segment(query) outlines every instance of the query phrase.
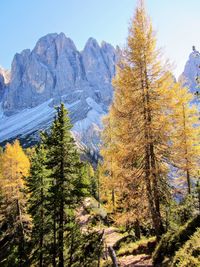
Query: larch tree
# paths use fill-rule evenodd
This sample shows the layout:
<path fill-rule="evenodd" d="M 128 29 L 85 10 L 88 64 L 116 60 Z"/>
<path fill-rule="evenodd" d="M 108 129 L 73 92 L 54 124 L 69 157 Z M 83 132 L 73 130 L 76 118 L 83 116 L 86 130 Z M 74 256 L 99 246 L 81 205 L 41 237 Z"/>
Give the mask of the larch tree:
<path fill-rule="evenodd" d="M 116 154 L 118 150 L 116 144 L 114 140 L 114 134 L 116 123 L 113 122 L 112 117 L 112 109 L 110 109 L 109 115 L 108 115 L 103 118 L 104 130 L 102 137 L 104 141 L 104 145 L 101 150 L 101 154 L 105 160 L 104 159 L 104 163 L 102 167 L 101 184 L 100 182 L 102 189 L 102 195 L 103 199 L 107 202 L 107 209 L 113 212 L 115 212 L 117 199 L 117 189 L 120 181 L 117 181 L 117 161 L 115 160 Z"/>
<path fill-rule="evenodd" d="M 172 125 L 170 133 L 171 147 L 171 162 L 175 167 L 177 171 L 177 178 L 176 180 L 182 187 L 187 188 L 187 192 L 190 194 L 192 190 L 192 179 L 198 178 L 198 174 L 200 161 L 200 147 L 199 140 L 200 136 L 199 113 L 197 107 L 193 104 L 192 106 L 191 102 L 193 99 L 193 95 L 189 92 L 187 88 L 182 87 L 180 83 L 177 83 L 171 88 L 170 93 L 172 96 L 171 117 L 171 125 Z"/>
<path fill-rule="evenodd" d="M 135 14 L 130 26 L 127 46 L 122 53 L 121 59 L 118 65 L 116 76 L 113 82 L 114 90 L 114 100 L 108 115 L 113 122 L 115 128 L 112 132 L 113 145 L 117 148 L 117 152 L 113 154 L 113 160 L 116 162 L 117 170 L 113 168 L 112 173 L 119 177 L 117 173 L 121 173 L 122 182 L 125 186 L 126 192 L 130 197 L 126 199 L 131 199 L 131 194 L 137 196 L 139 199 L 138 203 L 147 201 L 148 207 L 157 237 L 161 235 L 164 230 L 161 213 L 161 202 L 167 191 L 167 183 L 166 178 L 168 170 L 166 160 L 168 156 L 167 150 L 169 138 L 167 134 L 169 127 L 169 121 L 167 117 L 169 102 L 168 90 L 174 81 L 166 66 L 161 62 L 159 50 L 156 49 L 156 40 L 150 19 L 147 15 L 145 10 L 143 1 L 139 1 Z M 112 150 L 105 141 L 103 150 L 110 150 L 110 152 L 104 152 L 104 162 L 111 161 L 110 156 Z M 135 213 L 138 213 L 137 205 L 135 205 Z M 104 131 L 109 131 L 107 127 Z"/>
<path fill-rule="evenodd" d="M 117 225 L 125 225 L 128 230 L 134 227 L 137 238 L 139 238 L 140 234 L 140 225 L 150 223 L 147 219 L 149 216 L 149 212 L 147 206 L 147 200 L 144 195 L 145 187 L 144 181 L 140 179 L 133 179 L 133 170 L 126 165 L 127 158 L 123 143 L 119 141 L 120 120 L 116 120 L 115 114 L 113 106 L 111 106 L 109 113 L 103 120 L 105 128 L 102 137 L 103 137 L 104 145 L 101 150 L 101 153 L 104 159 L 101 172 L 101 197 L 108 211 L 112 213 L 110 215 Z"/>
<path fill-rule="evenodd" d="M 7 144 L 4 152 L 1 158 L 2 162 L 1 163 L 2 169 L 1 173 L 0 186 L 3 198 L 3 205 L 1 211 L 3 214 L 3 221 L 0 223 L 3 224 L 4 230 L 4 235 L 1 236 L 1 240 L 4 245 L 6 245 L 2 247 L 2 252 L 6 253 L 7 250 L 9 257 L 7 256 L 8 266 L 22 266 L 27 260 L 25 249 L 27 239 L 30 233 L 30 228 L 31 222 L 30 217 L 27 212 L 26 204 L 27 200 L 24 190 L 25 189 L 24 182 L 24 177 L 28 175 L 29 171 L 30 163 L 28 158 L 25 154 L 17 139 L 12 146 L 12 144 Z M 8 246 L 6 249 L 7 239 L 9 240 Z"/>

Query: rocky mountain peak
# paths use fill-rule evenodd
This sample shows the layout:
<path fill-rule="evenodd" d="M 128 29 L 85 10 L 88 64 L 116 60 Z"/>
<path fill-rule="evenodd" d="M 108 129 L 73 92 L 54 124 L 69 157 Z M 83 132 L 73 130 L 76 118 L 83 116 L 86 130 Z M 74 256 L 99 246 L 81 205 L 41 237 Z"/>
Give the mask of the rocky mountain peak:
<path fill-rule="evenodd" d="M 188 61 L 187 61 L 183 72 L 179 79 L 181 79 L 183 80 L 185 85 L 189 88 L 191 92 L 195 94 L 199 89 L 199 86 L 200 80 L 198 82 L 198 80 L 200 77 L 200 54 L 198 50 L 197 51 L 194 45 L 192 48 L 192 52 L 190 53 Z"/>
<path fill-rule="evenodd" d="M 91 37 L 90 37 L 86 43 L 85 48 L 84 46 L 84 50 L 90 49 L 89 50 L 95 49 L 94 50 L 96 49 L 99 50 L 100 48 L 99 44 L 98 44 L 97 40 Z"/>
<path fill-rule="evenodd" d="M 53 52 L 58 56 L 64 51 L 75 51 L 77 50 L 75 46 L 75 45 L 71 39 L 66 37 L 64 33 L 56 34 L 58 33 L 51 33 L 53 34 L 49 34 L 39 39 L 34 49 L 33 48 L 33 52 L 39 56 L 44 57 L 48 57 Z"/>
<path fill-rule="evenodd" d="M 116 50 L 110 44 L 103 42 L 100 46 L 94 38 L 89 38 L 82 52 L 78 51 L 73 41 L 62 33 L 53 33 L 40 38 L 36 44 L 33 50 L 26 49 L 15 55 L 12 63 L 11 76 L 10 82 L 8 83 L 6 92 L 1 99 L 3 110 L 3 118 L 0 122 L 0 142 L 8 138 L 30 134 L 44 128 L 48 128 L 54 116 L 54 111 L 53 106 L 63 101 L 70 112 L 70 116 L 74 125 L 73 131 L 76 137 L 84 144 L 90 144 L 95 147 L 99 140 L 99 131 L 101 128 L 101 116 L 106 113 L 111 102 L 113 91 L 111 83 L 112 78 L 115 74 Z"/>

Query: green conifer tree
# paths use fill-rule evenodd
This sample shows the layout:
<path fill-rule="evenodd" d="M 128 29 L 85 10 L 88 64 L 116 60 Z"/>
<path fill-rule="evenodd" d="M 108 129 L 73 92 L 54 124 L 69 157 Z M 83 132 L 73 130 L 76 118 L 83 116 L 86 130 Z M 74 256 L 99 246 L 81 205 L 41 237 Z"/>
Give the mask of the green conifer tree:
<path fill-rule="evenodd" d="M 48 159 L 47 167 L 51 172 L 49 179 L 50 186 L 49 189 L 49 214 L 51 218 L 52 238 L 52 262 L 53 266 L 63 267 L 64 265 L 71 266 L 71 260 L 68 264 L 66 261 L 68 257 L 69 247 L 73 244 L 64 241 L 75 224 L 74 210 L 80 199 L 84 196 L 87 191 L 82 169 L 84 164 L 80 160 L 74 140 L 71 135 L 70 130 L 72 126 L 63 103 L 61 106 L 57 108 L 57 114 L 51 128 L 50 133 L 46 141 L 48 151 L 47 155 Z"/>
<path fill-rule="evenodd" d="M 48 177 L 50 172 L 46 167 L 47 158 L 46 156 L 47 152 L 45 148 L 43 143 L 36 147 L 35 152 L 31 159 L 31 163 L 30 174 L 26 180 L 27 191 L 29 195 L 29 202 L 28 200 L 29 208 L 29 213 L 31 214 L 32 218 L 33 225 L 31 243 L 31 263 L 38 264 L 36 265 L 40 267 L 45 266 L 49 263 L 48 252 L 47 243 L 48 245 L 48 222 L 47 209 L 48 185 Z"/>

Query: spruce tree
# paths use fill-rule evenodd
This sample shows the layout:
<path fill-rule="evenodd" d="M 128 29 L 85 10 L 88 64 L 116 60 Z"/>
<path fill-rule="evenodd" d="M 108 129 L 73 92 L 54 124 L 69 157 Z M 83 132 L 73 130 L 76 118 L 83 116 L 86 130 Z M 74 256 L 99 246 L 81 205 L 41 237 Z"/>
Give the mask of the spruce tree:
<path fill-rule="evenodd" d="M 31 264 L 35 264 L 40 267 L 48 265 L 49 261 L 49 256 L 48 258 L 49 250 L 47 246 L 48 242 L 48 219 L 47 210 L 48 188 L 49 184 L 48 183 L 49 169 L 48 171 L 46 166 L 47 160 L 46 156 L 47 152 L 43 143 L 37 146 L 34 153 L 31 158 L 31 164 L 30 173 L 26 180 L 27 192 L 29 196 L 28 204 L 29 210 L 30 215 L 31 213 L 33 226 L 31 240 L 31 256 L 30 258 Z"/>
<path fill-rule="evenodd" d="M 49 214 L 51 218 L 52 238 L 51 250 L 52 256 L 52 264 L 55 266 L 63 267 L 65 259 L 66 258 L 64 254 L 68 253 L 70 245 L 69 244 L 70 240 L 68 240 L 66 245 L 65 239 L 71 230 L 71 226 L 75 223 L 74 209 L 79 201 L 84 195 L 87 190 L 85 189 L 84 178 L 82 174 L 83 163 L 80 161 L 76 146 L 73 138 L 71 135 L 70 130 L 72 126 L 63 103 L 57 109 L 57 113 L 51 128 L 50 133 L 46 141 L 48 153 L 47 154 L 48 159 L 47 166 L 51 172 L 49 179 L 50 186 L 49 187 Z M 71 267 L 71 259 L 70 262 L 64 264 Z"/>

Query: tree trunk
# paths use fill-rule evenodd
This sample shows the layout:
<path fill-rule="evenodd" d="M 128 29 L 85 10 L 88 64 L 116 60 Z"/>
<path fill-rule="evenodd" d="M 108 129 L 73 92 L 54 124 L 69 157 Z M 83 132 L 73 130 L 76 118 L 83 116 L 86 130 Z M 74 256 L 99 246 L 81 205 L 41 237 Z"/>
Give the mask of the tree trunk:
<path fill-rule="evenodd" d="M 73 257 L 74 243 L 74 234 L 73 230 L 74 232 L 74 228 L 71 233 L 71 239 L 70 250 L 69 263 L 69 267 L 71 267 L 73 262 Z"/>
<path fill-rule="evenodd" d="M 140 227 L 139 221 L 137 218 L 134 225 L 135 233 L 135 235 L 138 240 L 139 240 L 141 236 Z"/>
<path fill-rule="evenodd" d="M 200 187 L 199 185 L 198 192 L 198 196 L 199 210 L 199 215 L 200 213 Z"/>
<path fill-rule="evenodd" d="M 112 260 L 113 266 L 114 267 L 118 267 L 117 259 L 114 249 L 110 246 L 109 245 L 108 250 L 109 254 Z"/>
<path fill-rule="evenodd" d="M 19 241 L 18 239 L 19 244 L 18 248 L 19 258 L 19 267 L 22 267 L 25 259 L 24 242 L 25 242 L 24 239 L 24 229 L 22 220 L 21 211 L 20 203 L 18 199 L 16 200 L 17 208 L 17 214 L 19 222 L 18 225 L 18 235 Z"/>
<path fill-rule="evenodd" d="M 148 199 L 150 211 L 151 213 L 153 224 L 157 238 L 160 239 L 160 236 L 163 234 L 164 230 L 162 222 L 162 220 L 159 207 L 159 198 L 157 190 L 158 190 L 157 185 L 156 177 L 154 175 L 153 180 L 153 188 L 151 184 L 150 171 L 150 167 L 149 160 L 146 161 L 148 161 L 146 167 L 147 165 L 146 174 L 146 186 Z M 148 151 L 147 154 L 146 158 L 150 156 Z"/>
<path fill-rule="evenodd" d="M 191 194 L 191 187 L 190 174 L 188 169 L 187 167 L 186 174 L 187 180 L 188 190 L 188 194 Z M 187 164 L 188 166 L 188 163 Z"/>
<path fill-rule="evenodd" d="M 40 215 L 41 217 L 41 223 L 42 221 L 41 225 L 40 238 L 40 253 L 39 262 L 39 266 L 42 267 L 43 265 L 43 242 L 44 232 L 43 228 L 44 224 L 44 215 L 43 202 L 44 198 L 43 193 L 43 187 L 41 190 L 41 195 L 42 203 Z"/>
<path fill-rule="evenodd" d="M 98 175 L 97 179 L 98 183 L 98 207 L 99 209 L 101 205 L 100 202 L 100 183 L 99 170 L 98 172 L 97 176 Z"/>
<path fill-rule="evenodd" d="M 186 168 L 186 176 L 188 188 L 188 194 L 191 194 L 191 187 L 190 174 L 189 169 L 188 154 L 187 138 L 186 133 L 186 120 L 185 107 L 183 103 L 182 107 L 183 113 L 183 122 L 184 134 L 184 138 L 185 152 Z"/>
<path fill-rule="evenodd" d="M 57 255 L 56 250 L 57 252 L 56 245 L 56 212 L 55 208 L 56 210 L 56 206 L 54 202 L 54 211 L 53 226 L 53 252 L 52 250 L 53 256 L 52 261 L 53 267 L 56 267 L 56 253 Z"/>
<path fill-rule="evenodd" d="M 150 105 L 149 89 L 148 74 L 147 76 L 146 64 L 145 67 L 144 73 L 145 77 L 145 84 L 146 88 L 144 90 L 144 97 L 145 107 L 146 107 L 144 111 L 146 112 L 145 118 L 146 128 L 146 135 L 147 149 L 148 165 L 149 168 L 148 175 L 149 184 L 151 184 L 151 175 L 153 179 L 152 184 L 152 191 L 150 195 L 149 193 L 149 197 L 152 197 L 152 201 L 151 201 L 153 205 L 150 208 L 153 222 L 157 238 L 159 239 L 162 234 L 163 234 L 164 230 L 164 229 L 160 212 L 160 204 L 158 184 L 157 179 L 158 181 L 158 175 L 157 175 L 155 158 L 154 151 L 154 145 L 152 141 L 153 139 L 151 126 L 152 122 L 152 117 Z"/>
<path fill-rule="evenodd" d="M 160 210 L 160 198 L 158 182 L 158 174 L 156 170 L 157 169 L 156 166 L 154 151 L 154 148 L 152 142 L 150 145 L 151 167 L 153 171 L 152 175 L 153 181 L 152 180 L 153 188 L 154 200 L 155 206 L 156 218 L 158 226 L 157 230 L 158 234 L 157 237 L 162 235 L 164 233 L 164 229 L 161 215 Z"/>
<path fill-rule="evenodd" d="M 144 86 L 144 82 L 142 78 L 141 83 L 143 95 L 143 102 L 144 108 L 143 112 L 144 126 L 144 130 L 145 150 L 145 158 L 144 162 L 145 166 L 145 178 L 147 195 L 149 207 L 149 211 L 150 210 L 153 223 L 153 226 L 155 230 L 158 239 L 161 234 L 161 227 L 160 220 L 156 211 L 154 197 L 151 181 L 151 161 L 150 146 L 149 144 L 151 139 L 150 138 L 150 131 L 149 126 L 150 128 L 151 119 L 149 111 L 149 105 L 148 92 L 146 92 L 148 88 L 145 90 Z M 143 75 L 141 71 L 141 73 L 141 78 Z"/>
<path fill-rule="evenodd" d="M 41 232 L 40 243 L 40 252 L 39 263 L 39 267 L 42 267 L 43 265 L 43 235 Z"/>
<path fill-rule="evenodd" d="M 113 187 L 112 192 L 112 200 L 113 212 L 115 211 L 115 191 Z"/>
<path fill-rule="evenodd" d="M 64 210 L 63 199 L 60 204 L 59 225 L 58 242 L 58 249 L 59 265 L 57 266 L 62 267 L 64 267 L 64 255 L 63 257 L 64 245 L 63 241 L 64 235 L 64 223 L 63 225 L 64 217 Z"/>
<path fill-rule="evenodd" d="M 63 146 L 62 151 L 61 165 L 60 169 L 61 173 L 59 189 L 60 191 L 60 197 L 59 202 L 60 200 L 59 211 L 59 223 L 58 242 L 58 252 L 59 262 L 58 266 L 60 267 L 64 267 L 64 254 L 63 256 L 64 250 L 64 182 L 65 178 L 64 165 L 64 156 L 63 151 L 64 153 L 64 148 Z M 64 139 L 63 132 L 62 134 L 62 140 Z"/>

